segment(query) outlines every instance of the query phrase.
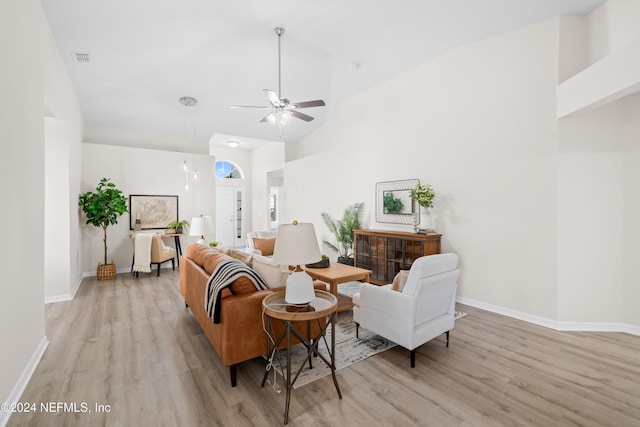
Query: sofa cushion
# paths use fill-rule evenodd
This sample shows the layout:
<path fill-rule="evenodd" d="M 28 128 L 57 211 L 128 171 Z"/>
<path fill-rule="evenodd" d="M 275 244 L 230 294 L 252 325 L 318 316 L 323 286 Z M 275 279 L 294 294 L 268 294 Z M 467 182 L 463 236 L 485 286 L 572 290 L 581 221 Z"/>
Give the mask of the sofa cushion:
<path fill-rule="evenodd" d="M 215 249 L 196 244 L 192 244 L 187 247 L 187 257 L 191 259 L 197 264 L 209 275 L 211 275 L 219 263 L 226 260 L 237 259 L 229 255 L 224 254 Z M 227 289 L 223 290 L 221 297 L 225 297 L 231 294 L 235 295 L 244 294 L 257 291 L 255 287 L 249 278 L 245 277 L 240 277 L 234 281 L 232 285 Z"/>
<path fill-rule="evenodd" d="M 203 246 L 199 244 L 192 244 L 187 247 L 187 257 L 193 260 L 197 264 L 202 267 L 204 260 L 204 255 L 211 250 L 207 247 Z"/>
<path fill-rule="evenodd" d="M 253 238 L 254 248 L 260 251 L 261 255 L 265 256 L 269 256 L 273 255 L 274 251 L 275 244 L 276 238 Z"/>
<path fill-rule="evenodd" d="M 233 249 L 229 249 L 228 255 L 244 263 L 250 267 L 252 267 L 252 259 L 253 255 L 239 250 Z"/>
<path fill-rule="evenodd" d="M 285 286 L 289 271 L 288 266 L 280 266 L 274 263 L 271 258 L 259 255 L 254 255 L 252 260 L 253 264 L 253 269 L 263 280 L 269 288 L 277 288 Z"/>
<path fill-rule="evenodd" d="M 204 254 L 203 259 L 202 267 L 207 273 L 207 274 L 211 275 L 215 269 L 216 266 L 221 262 L 226 259 L 232 259 L 227 255 L 225 255 L 215 250 L 210 250 Z"/>

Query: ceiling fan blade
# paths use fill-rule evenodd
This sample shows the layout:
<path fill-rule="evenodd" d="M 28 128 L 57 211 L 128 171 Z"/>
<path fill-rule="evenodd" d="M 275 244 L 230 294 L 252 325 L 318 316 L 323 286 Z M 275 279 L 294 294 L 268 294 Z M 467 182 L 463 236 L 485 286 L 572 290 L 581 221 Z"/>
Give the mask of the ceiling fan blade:
<path fill-rule="evenodd" d="M 322 100 L 315 100 L 313 101 L 299 102 L 291 103 L 290 106 L 292 108 L 306 108 L 313 107 L 324 106 L 326 105 L 324 101 Z"/>
<path fill-rule="evenodd" d="M 277 113 L 276 112 L 272 112 L 266 116 L 262 119 L 261 118 L 260 123 L 268 122 L 273 123 L 276 121 L 277 117 Z"/>
<path fill-rule="evenodd" d="M 264 92 L 273 106 L 276 107 L 280 106 L 280 100 L 278 96 L 274 91 L 267 89 L 263 89 Z"/>
<path fill-rule="evenodd" d="M 237 109 L 247 108 L 262 109 L 271 109 L 274 107 L 260 106 L 231 106 L 228 108 Z"/>
<path fill-rule="evenodd" d="M 314 117 L 312 117 L 303 113 L 299 112 L 295 110 L 289 110 L 288 112 L 295 117 L 299 119 L 303 120 L 307 122 L 314 120 Z"/>

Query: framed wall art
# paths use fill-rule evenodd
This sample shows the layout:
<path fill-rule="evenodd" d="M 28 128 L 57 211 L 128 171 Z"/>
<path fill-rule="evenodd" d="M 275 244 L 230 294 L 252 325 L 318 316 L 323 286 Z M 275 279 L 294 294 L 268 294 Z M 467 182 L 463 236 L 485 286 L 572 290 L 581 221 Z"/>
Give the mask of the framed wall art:
<path fill-rule="evenodd" d="M 179 220 L 178 203 L 178 195 L 135 195 L 131 194 L 129 198 L 130 230 L 133 230 L 136 225 L 136 219 L 140 220 L 140 229 L 165 229 L 170 222 Z"/>

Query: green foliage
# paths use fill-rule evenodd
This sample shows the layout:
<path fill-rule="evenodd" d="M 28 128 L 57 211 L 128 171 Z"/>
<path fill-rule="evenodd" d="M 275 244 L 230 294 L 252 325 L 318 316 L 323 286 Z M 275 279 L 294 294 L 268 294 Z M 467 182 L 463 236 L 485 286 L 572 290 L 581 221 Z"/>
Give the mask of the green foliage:
<path fill-rule="evenodd" d="M 180 220 L 182 221 L 173 221 L 168 224 L 167 223 L 166 230 L 176 230 L 181 227 L 185 230 L 187 230 L 190 225 L 188 221 L 184 220 Z"/>
<path fill-rule="evenodd" d="M 401 199 L 395 197 L 392 192 L 386 192 L 383 197 L 383 204 L 385 209 L 387 213 L 395 214 L 396 213 L 400 213 L 404 209 L 404 205 Z"/>
<path fill-rule="evenodd" d="M 410 196 L 413 200 L 417 201 L 420 206 L 425 207 L 433 207 L 433 201 L 436 195 L 434 189 L 428 184 L 422 184 L 418 183 L 415 188 L 411 190 Z"/>
<path fill-rule="evenodd" d="M 334 220 L 330 214 L 325 212 L 321 214 L 323 221 L 335 237 L 337 242 L 337 245 L 324 239 L 323 243 L 333 250 L 337 252 L 340 257 L 349 258 L 353 253 L 353 247 L 354 237 L 353 230 L 360 229 L 361 225 L 360 219 L 363 207 L 363 203 L 357 203 L 346 208 L 344 212 L 341 220 Z"/>
<path fill-rule="evenodd" d="M 79 204 L 87 218 L 86 224 L 90 224 L 103 229 L 104 236 L 103 240 L 104 244 L 104 264 L 107 264 L 107 227 L 113 224 L 117 224 L 117 218 L 127 211 L 127 199 L 108 178 L 102 178 L 97 187 L 95 192 L 87 192 L 79 196 Z"/>

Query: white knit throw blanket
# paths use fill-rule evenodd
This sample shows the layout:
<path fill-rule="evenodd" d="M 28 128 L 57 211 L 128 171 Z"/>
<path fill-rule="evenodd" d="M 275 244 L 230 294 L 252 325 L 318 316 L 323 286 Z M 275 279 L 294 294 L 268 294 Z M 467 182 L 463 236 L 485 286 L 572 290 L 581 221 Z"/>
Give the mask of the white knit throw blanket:
<path fill-rule="evenodd" d="M 208 281 L 206 290 L 204 307 L 208 314 L 216 324 L 221 323 L 221 313 L 220 315 L 221 301 L 220 294 L 224 288 L 229 287 L 238 277 L 247 277 L 253 284 L 257 290 L 263 290 L 269 288 L 259 275 L 241 261 L 235 260 L 221 261 L 213 271 Z"/>
<path fill-rule="evenodd" d="M 134 255 L 135 261 L 133 268 L 134 272 L 151 272 L 151 248 L 153 233 L 138 233 L 135 237 L 135 251 Z"/>

